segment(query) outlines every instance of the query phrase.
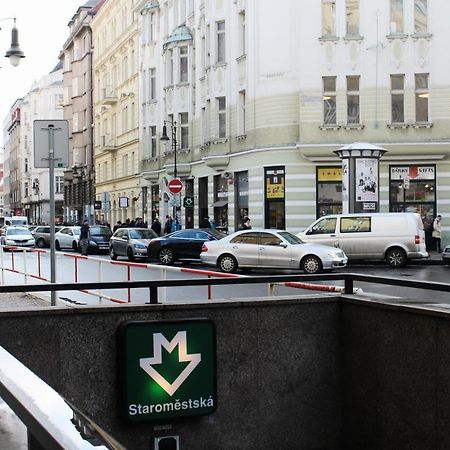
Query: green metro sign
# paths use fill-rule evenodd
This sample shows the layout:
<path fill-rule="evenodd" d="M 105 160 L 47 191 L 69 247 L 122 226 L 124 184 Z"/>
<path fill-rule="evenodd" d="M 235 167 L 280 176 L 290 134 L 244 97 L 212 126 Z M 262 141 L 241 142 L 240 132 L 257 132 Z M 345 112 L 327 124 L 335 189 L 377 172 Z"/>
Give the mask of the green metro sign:
<path fill-rule="evenodd" d="M 122 400 L 121 412 L 130 422 L 138 422 L 208 414 L 213 412 L 217 407 L 216 381 L 215 329 L 213 323 L 206 319 L 195 319 L 175 321 L 126 321 L 119 326 L 119 363 Z"/>

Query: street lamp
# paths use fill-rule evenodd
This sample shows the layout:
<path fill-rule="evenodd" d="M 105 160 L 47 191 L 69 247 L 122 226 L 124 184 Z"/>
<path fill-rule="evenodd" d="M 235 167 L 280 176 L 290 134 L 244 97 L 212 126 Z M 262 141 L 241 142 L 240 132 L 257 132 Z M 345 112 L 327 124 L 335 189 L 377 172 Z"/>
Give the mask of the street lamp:
<path fill-rule="evenodd" d="M 176 130 L 176 121 L 164 120 L 162 135 L 160 139 L 162 142 L 166 143 L 170 140 L 167 134 L 167 128 L 166 124 L 169 124 L 171 126 L 172 138 L 172 147 L 174 158 L 174 179 L 177 179 L 177 148 L 176 135 L 177 137 Z M 173 207 L 173 220 L 176 220 L 177 206 L 174 198 Z"/>
<path fill-rule="evenodd" d="M 21 58 L 24 58 L 25 56 L 23 52 L 20 48 L 18 40 L 18 30 L 16 26 L 16 18 L 3 18 L 5 19 L 0 19 L 0 21 L 9 20 L 14 20 L 14 25 L 11 32 L 11 44 L 10 49 L 6 52 L 5 57 L 9 58 L 11 65 L 15 67 L 19 65 Z"/>
<path fill-rule="evenodd" d="M 77 190 L 79 194 L 80 201 L 79 205 L 81 206 L 81 216 L 82 217 L 78 218 L 81 222 L 84 218 L 84 214 L 85 210 L 84 206 L 85 200 L 85 174 L 86 176 L 85 167 L 82 165 L 78 166 L 73 164 L 72 169 L 73 176 L 79 178 L 79 186 Z M 76 204 L 78 205 L 78 203 L 76 200 Z"/>

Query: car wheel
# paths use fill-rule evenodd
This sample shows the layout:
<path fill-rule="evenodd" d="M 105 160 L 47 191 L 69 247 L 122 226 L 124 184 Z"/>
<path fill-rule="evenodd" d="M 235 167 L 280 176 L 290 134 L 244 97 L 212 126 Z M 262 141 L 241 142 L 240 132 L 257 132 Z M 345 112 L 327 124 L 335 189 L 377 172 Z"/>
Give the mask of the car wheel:
<path fill-rule="evenodd" d="M 314 255 L 308 255 L 303 258 L 301 262 L 300 267 L 302 271 L 308 274 L 314 274 L 318 273 L 322 271 L 322 263 L 319 257 L 318 257 Z"/>
<path fill-rule="evenodd" d="M 233 256 L 228 254 L 224 254 L 219 257 L 218 262 L 218 267 L 222 272 L 227 273 L 234 273 L 236 272 L 238 268 L 238 264 L 236 258 Z"/>
<path fill-rule="evenodd" d="M 55 243 L 55 249 L 58 251 L 62 250 L 61 249 L 60 244 L 58 240 L 56 240 Z"/>
<path fill-rule="evenodd" d="M 173 264 L 175 260 L 175 256 L 174 252 L 171 248 L 167 247 L 163 247 L 159 252 L 158 254 L 158 258 L 161 264 L 168 265 L 169 265 Z"/>
<path fill-rule="evenodd" d="M 407 262 L 407 259 L 406 254 L 403 249 L 396 247 L 389 249 L 386 253 L 385 259 L 389 266 L 394 267 L 392 268 L 397 268 L 405 266 Z"/>
<path fill-rule="evenodd" d="M 134 261 L 135 259 L 133 252 L 133 251 L 130 247 L 127 250 L 127 254 L 129 262 L 130 261 Z"/>
<path fill-rule="evenodd" d="M 45 247 L 45 243 L 44 239 L 40 238 L 36 241 L 36 247 L 40 248 L 44 248 Z"/>
<path fill-rule="evenodd" d="M 111 260 L 117 260 L 117 255 L 115 251 L 113 246 L 111 246 L 110 249 L 109 253 L 110 255 Z"/>

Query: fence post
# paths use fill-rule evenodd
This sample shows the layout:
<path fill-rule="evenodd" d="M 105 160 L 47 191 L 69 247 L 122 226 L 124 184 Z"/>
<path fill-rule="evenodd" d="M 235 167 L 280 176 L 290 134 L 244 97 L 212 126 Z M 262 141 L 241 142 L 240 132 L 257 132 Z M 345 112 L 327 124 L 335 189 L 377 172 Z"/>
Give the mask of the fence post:
<path fill-rule="evenodd" d="M 2 285 L 6 284 L 5 283 L 4 276 L 4 248 L 5 247 L 1 246 L 0 258 L 1 270 L 1 277 Z"/>
<path fill-rule="evenodd" d="M 269 296 L 273 296 L 275 291 L 275 284 L 273 283 L 268 283 L 268 294 Z"/>
<path fill-rule="evenodd" d="M 24 284 L 27 285 L 27 262 L 26 264 L 27 256 L 27 252 L 26 248 L 23 248 L 23 262 L 24 280 Z"/>
<path fill-rule="evenodd" d="M 212 296 L 212 288 L 211 284 L 208 284 L 208 300 L 211 300 Z M 212 276 L 208 275 L 208 279 L 212 278 L 210 277 Z"/>
<path fill-rule="evenodd" d="M 102 262 L 99 258 L 98 261 L 98 279 L 100 283 L 102 280 Z M 99 304 L 102 304 L 102 291 L 100 288 L 98 292 L 99 298 Z"/>
<path fill-rule="evenodd" d="M 344 293 L 347 294 L 353 294 L 353 279 L 349 277 L 347 277 L 345 278 L 344 289 Z"/>
<path fill-rule="evenodd" d="M 149 289 L 150 299 L 149 303 L 152 304 L 158 304 L 158 290 L 157 286 L 150 286 Z"/>

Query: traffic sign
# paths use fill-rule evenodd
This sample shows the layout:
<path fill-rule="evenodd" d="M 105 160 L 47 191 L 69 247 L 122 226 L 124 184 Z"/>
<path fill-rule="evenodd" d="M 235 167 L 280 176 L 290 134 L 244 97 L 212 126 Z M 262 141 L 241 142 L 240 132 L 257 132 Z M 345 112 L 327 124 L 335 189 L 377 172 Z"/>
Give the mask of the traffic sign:
<path fill-rule="evenodd" d="M 171 193 L 174 194 L 180 193 L 183 187 L 182 181 L 178 179 L 172 179 L 168 184 L 168 188 Z"/>

